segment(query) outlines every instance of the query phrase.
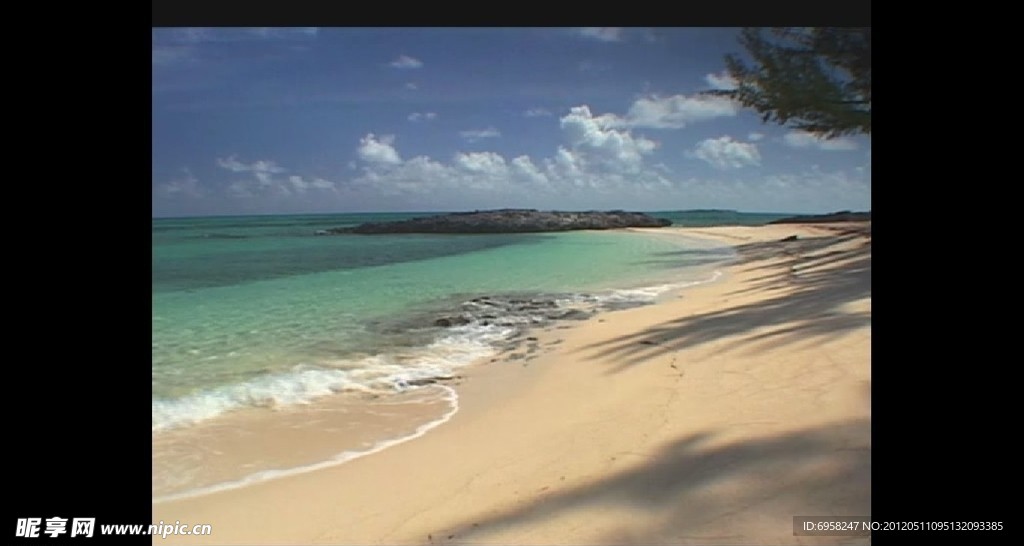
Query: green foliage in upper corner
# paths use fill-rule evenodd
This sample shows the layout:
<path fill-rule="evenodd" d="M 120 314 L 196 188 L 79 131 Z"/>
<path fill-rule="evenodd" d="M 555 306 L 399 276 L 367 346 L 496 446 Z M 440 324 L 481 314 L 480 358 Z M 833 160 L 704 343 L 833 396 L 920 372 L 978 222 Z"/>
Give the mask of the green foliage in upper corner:
<path fill-rule="evenodd" d="M 710 94 L 728 96 L 762 114 L 762 121 L 788 125 L 829 139 L 848 134 L 871 133 L 871 27 L 822 28 L 743 28 L 740 41 L 754 62 L 753 66 L 747 66 L 737 55 L 727 55 L 726 60 L 728 72 L 736 81 L 736 89 L 707 91 Z"/>

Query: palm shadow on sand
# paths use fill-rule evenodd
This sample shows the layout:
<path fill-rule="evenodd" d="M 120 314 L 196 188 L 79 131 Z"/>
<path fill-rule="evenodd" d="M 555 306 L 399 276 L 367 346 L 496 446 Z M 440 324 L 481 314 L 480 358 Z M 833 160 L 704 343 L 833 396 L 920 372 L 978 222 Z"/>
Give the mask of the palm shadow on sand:
<path fill-rule="evenodd" d="M 758 537 L 722 534 L 714 529 L 729 528 L 728 519 L 734 512 L 794 511 L 791 515 L 870 515 L 870 446 L 859 443 L 870 437 L 870 420 L 854 419 L 780 435 L 706 446 L 714 437 L 713 431 L 688 435 L 666 444 L 655 456 L 640 464 L 632 465 L 597 481 L 573 487 L 559 487 L 559 476 L 552 474 L 550 490 L 521 493 L 537 498 L 518 509 L 474 516 L 440 532 L 458 542 L 474 542 L 494 531 L 524 535 L 534 526 L 589 508 L 616 507 L 640 511 L 660 523 L 656 525 L 624 523 L 609 531 L 598 542 L 627 544 L 676 543 L 683 541 L 749 541 Z M 775 539 L 792 534 L 792 518 L 779 520 Z M 581 528 L 581 540 L 594 540 L 586 528 Z"/>
<path fill-rule="evenodd" d="M 779 294 L 755 302 L 728 306 L 712 311 L 675 318 L 636 332 L 585 346 L 579 350 L 616 363 L 608 373 L 613 373 L 644 362 L 654 357 L 728 337 L 737 336 L 736 340 L 722 347 L 722 351 L 749 348 L 751 342 L 761 342 L 760 348 L 784 345 L 799 342 L 822 342 L 870 324 L 870 312 L 854 311 L 843 308 L 846 304 L 871 297 L 871 250 L 869 234 L 848 233 L 795 240 L 752 243 L 738 246 L 737 264 L 752 270 L 764 269 L 766 273 L 754 278 L 748 285 L 728 295 L 733 296 L 756 291 Z M 779 292 L 784 288 L 791 288 L 789 293 Z M 785 262 L 780 266 L 776 260 L 780 258 Z"/>

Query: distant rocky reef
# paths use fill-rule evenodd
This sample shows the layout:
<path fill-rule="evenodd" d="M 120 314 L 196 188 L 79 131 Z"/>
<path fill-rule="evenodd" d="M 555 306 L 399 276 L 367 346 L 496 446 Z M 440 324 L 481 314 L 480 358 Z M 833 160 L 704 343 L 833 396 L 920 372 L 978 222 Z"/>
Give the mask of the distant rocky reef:
<path fill-rule="evenodd" d="M 802 215 L 784 218 L 769 222 L 769 224 L 788 224 L 811 223 L 848 222 L 871 221 L 871 212 L 860 212 L 840 211 L 826 214 L 812 215 Z"/>
<path fill-rule="evenodd" d="M 602 230 L 632 227 L 663 227 L 671 225 L 671 220 L 652 217 L 644 213 L 620 211 L 588 211 L 584 212 L 538 211 L 534 209 L 503 209 L 499 210 L 453 213 L 392 222 L 369 222 L 354 227 L 336 228 L 319 231 L 318 234 L 402 234 L 425 233 L 468 234 L 493 233 L 525 233 L 579 230 Z"/>

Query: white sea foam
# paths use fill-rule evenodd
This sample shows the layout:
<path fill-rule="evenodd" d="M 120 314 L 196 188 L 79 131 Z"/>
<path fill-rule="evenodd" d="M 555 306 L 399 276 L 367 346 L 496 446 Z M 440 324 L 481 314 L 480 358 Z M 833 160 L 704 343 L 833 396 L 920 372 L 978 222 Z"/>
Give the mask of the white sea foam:
<path fill-rule="evenodd" d="M 248 407 L 277 407 L 309 403 L 317 398 L 344 392 L 384 393 L 404 391 L 419 380 L 451 376 L 454 370 L 494 354 L 500 341 L 508 338 L 521 327 L 546 321 L 542 315 L 525 314 L 507 314 L 485 323 L 480 320 L 446 329 L 444 334 L 425 347 L 365 357 L 360 359 L 320 363 L 316 366 L 299 366 L 289 371 L 265 375 L 243 382 L 204 390 L 180 398 L 155 400 L 152 404 L 152 430 L 156 432 L 211 419 L 230 411 Z M 559 308 L 596 310 L 607 304 L 650 303 L 668 292 L 716 280 L 723 274 L 717 270 L 704 279 L 609 291 L 595 294 L 575 294 L 554 300 Z"/>
<path fill-rule="evenodd" d="M 652 303 L 666 293 L 698 285 L 717 281 L 723 274 L 720 270 L 716 270 L 708 277 L 703 279 L 662 284 L 637 288 L 613 290 L 596 296 L 596 300 L 600 303 Z"/>
<path fill-rule="evenodd" d="M 520 328 L 548 320 L 540 314 L 506 314 L 489 321 L 476 320 L 464 325 L 447 328 L 444 334 L 425 347 L 369 356 L 358 359 L 319 363 L 315 366 L 299 366 L 289 371 L 269 374 L 243 382 L 204 390 L 180 398 L 154 400 L 152 404 L 152 430 L 156 432 L 211 419 L 230 411 L 248 407 L 277 407 L 309 403 L 317 398 L 344 392 L 384 393 L 404 391 L 419 380 L 451 376 L 455 370 L 495 353 L 499 342 L 508 338 Z M 716 280 L 723 274 L 716 269 L 708 278 L 635 288 L 612 290 L 594 294 L 573 294 L 554 300 L 559 308 L 595 310 L 610 304 L 649 304 L 668 292 Z"/>
<path fill-rule="evenodd" d="M 406 391 L 420 379 L 451 376 L 456 369 L 494 354 L 499 343 L 518 331 L 518 327 L 544 318 L 524 314 L 505 316 L 485 324 L 479 321 L 446 329 L 444 334 L 425 347 L 387 355 L 376 355 L 354 360 L 325 363 L 323 368 L 299 367 L 290 372 L 267 375 L 244 383 L 216 388 L 175 400 L 161 400 L 153 402 L 153 432 L 202 421 L 242 407 L 305 404 L 319 397 L 347 391 L 380 393 Z M 247 486 L 256 483 L 314 471 L 334 466 L 375 453 L 421 436 L 451 419 L 459 409 L 457 392 L 449 386 L 433 384 L 444 390 L 449 409 L 443 416 L 417 427 L 411 434 L 381 441 L 364 450 L 347 450 L 320 462 L 292 468 L 263 470 L 238 479 L 152 498 L 154 503 L 193 497 Z M 724 274 L 716 270 L 704 279 L 609 291 L 595 294 L 573 294 L 554 300 L 559 307 L 592 309 L 615 303 L 650 303 L 668 292 L 718 280 Z"/>
<path fill-rule="evenodd" d="M 459 406 L 457 393 L 450 386 L 437 385 L 446 391 L 445 399 L 449 404 L 449 409 L 443 416 L 419 426 L 411 434 L 378 442 L 368 449 L 362 450 L 348 450 L 337 454 L 329 459 L 312 464 L 284 469 L 270 469 L 251 474 L 240 479 L 153 498 L 152 502 L 157 503 L 200 496 L 217 492 L 241 488 L 255 483 L 297 475 L 335 466 L 366 456 L 420 437 L 449 420 L 457 413 Z"/>
<path fill-rule="evenodd" d="M 155 400 L 152 404 L 152 428 L 154 432 L 211 419 L 230 411 L 246 407 L 275 407 L 309 403 L 317 398 L 343 392 L 387 393 L 404 391 L 417 380 L 449 376 L 457 369 L 496 352 L 495 342 L 508 337 L 516 330 L 508 326 L 470 324 L 451 328 L 432 343 L 418 350 L 386 355 L 376 355 L 353 361 L 324 362 L 321 367 L 298 367 L 288 372 L 265 375 L 245 382 L 205 390 L 174 400 Z"/>

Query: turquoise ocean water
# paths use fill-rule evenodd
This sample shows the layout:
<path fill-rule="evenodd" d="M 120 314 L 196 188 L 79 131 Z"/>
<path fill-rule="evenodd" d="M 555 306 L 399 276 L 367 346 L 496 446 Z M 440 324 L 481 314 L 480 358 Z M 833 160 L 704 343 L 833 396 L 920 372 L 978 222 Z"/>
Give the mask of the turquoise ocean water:
<path fill-rule="evenodd" d="M 323 397 L 348 393 L 378 397 L 415 390 L 418 380 L 452 375 L 456 369 L 494 353 L 504 341 L 536 325 L 617 306 L 644 304 L 670 289 L 712 279 L 716 268 L 732 256 L 730 249 L 703 241 L 663 235 L 622 232 L 571 232 L 558 234 L 315 236 L 317 230 L 374 221 L 402 219 L 423 214 L 348 214 L 154 219 L 152 223 L 152 418 L 154 441 L 175 430 L 213 423 L 245 408 L 301 407 Z M 782 216 L 708 211 L 656 213 L 681 225 L 760 224 Z M 160 494 L 210 484 L 185 480 L 179 488 L 153 486 Z"/>

